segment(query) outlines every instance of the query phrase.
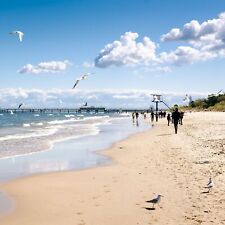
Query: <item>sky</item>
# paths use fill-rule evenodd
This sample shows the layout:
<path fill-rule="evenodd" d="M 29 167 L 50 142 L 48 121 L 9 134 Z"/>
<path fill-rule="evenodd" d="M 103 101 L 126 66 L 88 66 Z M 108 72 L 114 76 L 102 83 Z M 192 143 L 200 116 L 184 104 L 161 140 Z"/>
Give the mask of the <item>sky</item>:
<path fill-rule="evenodd" d="M 216 92 L 224 88 L 225 78 L 223 72 L 225 68 L 225 1 L 199 0 L 171 0 L 165 1 L 149 0 L 12 0 L 0 0 L 0 107 L 15 107 L 23 101 L 25 107 L 77 107 L 86 102 L 91 105 L 113 107 L 149 107 L 151 103 L 151 93 L 163 94 L 164 99 L 168 104 L 183 103 L 183 99 L 186 93 L 194 98 L 204 97 L 208 94 Z M 81 80 L 73 90 L 73 83 L 85 73 L 95 73 L 88 76 L 86 80 Z M 8 34 L 12 31 L 21 31 L 25 34 L 21 43 L 16 35 Z"/>

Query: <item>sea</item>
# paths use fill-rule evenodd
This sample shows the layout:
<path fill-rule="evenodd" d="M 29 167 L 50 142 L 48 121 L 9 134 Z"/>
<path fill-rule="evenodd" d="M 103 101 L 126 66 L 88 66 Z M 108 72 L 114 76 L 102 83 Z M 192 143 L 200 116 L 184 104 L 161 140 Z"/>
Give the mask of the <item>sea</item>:
<path fill-rule="evenodd" d="M 100 154 L 99 151 L 108 148 L 114 143 L 126 138 L 130 135 L 150 129 L 151 127 L 150 123 L 140 117 L 138 123 L 132 120 L 131 115 L 126 113 L 73 113 L 44 113 L 19 112 L 15 113 L 8 113 L 0 114 L 0 183 L 20 177 L 32 175 L 32 174 L 82 169 L 110 163 L 110 159 Z"/>

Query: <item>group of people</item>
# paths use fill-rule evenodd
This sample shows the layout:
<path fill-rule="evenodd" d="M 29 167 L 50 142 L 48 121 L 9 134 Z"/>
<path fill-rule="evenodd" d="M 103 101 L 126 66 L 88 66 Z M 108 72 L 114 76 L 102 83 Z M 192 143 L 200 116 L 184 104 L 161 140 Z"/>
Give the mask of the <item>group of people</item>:
<path fill-rule="evenodd" d="M 175 134 L 177 134 L 178 128 L 178 124 L 183 125 L 183 120 L 184 112 L 179 112 L 178 107 L 176 107 L 172 113 L 173 114 L 164 112 L 166 111 L 161 111 L 157 112 L 151 111 L 150 114 L 151 122 L 154 122 L 154 119 L 157 123 L 159 118 L 166 118 L 168 126 L 170 125 L 170 123 L 174 124 Z M 139 112 L 133 112 L 132 114 L 133 122 L 134 124 L 136 120 L 136 125 L 138 125 Z M 147 117 L 147 112 L 143 112 L 144 119 L 148 118 Z"/>
<path fill-rule="evenodd" d="M 138 127 L 139 123 L 138 124 L 139 113 L 137 111 L 132 113 L 133 125 L 135 122 L 136 119 L 136 124 Z"/>
<path fill-rule="evenodd" d="M 154 118 L 155 119 L 157 123 L 158 121 L 158 119 L 161 118 L 165 118 L 166 116 L 166 112 L 165 111 L 155 112 L 155 114 L 152 110 L 150 114 L 151 116 L 151 122 L 154 122 Z"/>

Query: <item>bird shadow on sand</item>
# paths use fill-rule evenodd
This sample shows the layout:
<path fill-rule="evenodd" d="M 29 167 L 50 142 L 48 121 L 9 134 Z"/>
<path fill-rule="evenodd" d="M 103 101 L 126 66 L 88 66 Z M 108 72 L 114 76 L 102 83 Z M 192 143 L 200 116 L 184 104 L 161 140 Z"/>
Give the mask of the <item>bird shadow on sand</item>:
<path fill-rule="evenodd" d="M 145 207 L 143 208 L 149 211 L 154 211 L 156 209 L 152 207 Z"/>

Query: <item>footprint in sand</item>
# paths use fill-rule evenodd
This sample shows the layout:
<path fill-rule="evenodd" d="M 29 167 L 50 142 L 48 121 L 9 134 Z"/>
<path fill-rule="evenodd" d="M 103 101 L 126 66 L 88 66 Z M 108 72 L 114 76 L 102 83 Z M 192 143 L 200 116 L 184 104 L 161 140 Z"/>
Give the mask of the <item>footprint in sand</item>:
<path fill-rule="evenodd" d="M 94 199 L 94 200 L 98 198 L 99 197 L 95 196 L 91 198 Z"/>
<path fill-rule="evenodd" d="M 86 224 L 83 220 L 77 225 L 85 225 Z"/>

